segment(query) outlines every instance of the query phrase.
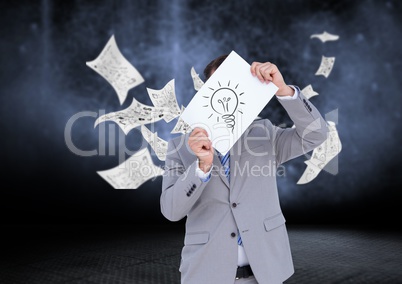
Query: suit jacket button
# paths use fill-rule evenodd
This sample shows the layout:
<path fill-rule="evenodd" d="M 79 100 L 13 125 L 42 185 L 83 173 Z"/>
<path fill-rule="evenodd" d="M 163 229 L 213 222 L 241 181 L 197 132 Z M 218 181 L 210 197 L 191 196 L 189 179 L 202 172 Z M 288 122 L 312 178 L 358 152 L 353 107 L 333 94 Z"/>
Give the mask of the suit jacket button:
<path fill-rule="evenodd" d="M 238 206 L 237 205 L 236 203 L 232 203 L 232 207 L 234 208 Z"/>
<path fill-rule="evenodd" d="M 236 233 L 232 232 L 231 235 L 231 236 L 233 239 L 236 235 Z"/>

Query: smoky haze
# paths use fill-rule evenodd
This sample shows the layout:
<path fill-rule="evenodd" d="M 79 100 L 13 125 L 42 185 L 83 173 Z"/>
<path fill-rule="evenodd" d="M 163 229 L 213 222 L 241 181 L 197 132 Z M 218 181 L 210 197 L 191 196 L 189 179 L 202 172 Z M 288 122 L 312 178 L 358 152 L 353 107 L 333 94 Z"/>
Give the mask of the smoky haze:
<path fill-rule="evenodd" d="M 234 50 L 247 61 L 271 61 L 278 65 L 287 83 L 303 88 L 310 84 L 319 95 L 309 99 L 329 119 L 335 120 L 343 150 L 330 166 L 339 168 L 336 175 L 323 171 L 310 184 L 296 185 L 306 166 L 307 155 L 284 163 L 286 174 L 278 177 L 278 187 L 283 210 L 288 222 L 303 223 L 326 222 L 381 222 L 383 216 L 393 216 L 401 198 L 401 180 L 398 165 L 401 155 L 399 126 L 401 117 L 400 42 L 402 37 L 400 1 L 197 1 L 96 1 L 57 1 L 43 0 L 1 4 L 4 15 L 1 19 L 1 116 L 3 185 L 1 190 L 5 223 L 90 222 L 165 222 L 159 211 L 159 198 L 161 190 L 161 176 L 135 190 L 115 190 L 95 172 L 117 166 L 121 149 L 132 153 L 147 146 L 138 127 L 125 135 L 113 121 L 94 127 L 94 123 L 99 114 L 122 110 L 129 106 L 133 97 L 145 104 L 152 105 L 145 88 L 160 89 L 173 78 L 179 106 L 188 104 L 195 92 L 190 74 L 191 66 L 201 75 L 206 64 L 215 57 Z M 84 63 L 96 58 L 113 34 L 124 57 L 144 76 L 145 82 L 129 91 L 125 102 L 121 105 L 112 86 Z M 292 126 L 290 119 L 277 101 L 273 98 L 259 115 L 278 125 Z M 71 142 L 82 151 L 96 150 L 98 154 L 85 157 L 71 152 L 65 139 L 65 131 L 70 119 L 80 113 L 85 114 L 71 125 Z M 315 75 L 322 56 L 336 57 L 334 67 L 328 78 Z M 167 123 L 162 120 L 152 126 L 162 139 L 168 140 L 178 134 L 170 134 L 177 120 Z M 324 42 L 310 36 L 326 31 L 339 36 L 339 40 Z M 163 166 L 154 153 L 152 157 L 157 165 Z"/>

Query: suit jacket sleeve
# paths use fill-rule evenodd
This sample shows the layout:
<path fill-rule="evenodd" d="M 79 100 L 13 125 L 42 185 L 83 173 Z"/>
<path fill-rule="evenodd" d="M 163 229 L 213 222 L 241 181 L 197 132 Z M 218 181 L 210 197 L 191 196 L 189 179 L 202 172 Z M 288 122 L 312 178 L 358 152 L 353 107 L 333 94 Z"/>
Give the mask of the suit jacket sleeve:
<path fill-rule="evenodd" d="M 178 221 L 185 217 L 191 209 L 201 194 L 205 186 L 209 182 L 202 182 L 196 173 L 197 161 L 196 156 L 192 154 L 190 160 L 185 161 L 189 163 L 184 164 L 182 157 L 180 155 L 180 150 L 176 145 L 174 140 L 170 140 L 168 143 L 168 154 L 165 161 L 165 170 L 162 183 L 162 191 L 160 200 L 161 212 L 169 221 Z M 187 143 L 187 139 L 182 139 L 179 146 L 186 147 L 183 143 Z"/>
<path fill-rule="evenodd" d="M 291 120 L 294 122 L 295 128 L 287 128 L 273 127 L 274 151 L 276 155 L 277 163 L 280 164 L 309 152 L 318 146 L 326 140 L 328 128 L 326 122 L 314 105 L 306 99 L 300 91 L 298 97 L 293 100 L 278 100 L 287 112 Z M 267 119 L 266 123 L 270 123 Z"/>

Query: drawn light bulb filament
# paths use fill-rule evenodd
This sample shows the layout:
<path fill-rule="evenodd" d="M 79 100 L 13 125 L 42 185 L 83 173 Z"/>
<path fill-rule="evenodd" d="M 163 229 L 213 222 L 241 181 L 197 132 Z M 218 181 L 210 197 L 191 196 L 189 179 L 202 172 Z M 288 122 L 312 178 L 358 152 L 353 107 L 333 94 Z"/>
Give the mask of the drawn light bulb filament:
<path fill-rule="evenodd" d="M 230 88 L 222 87 L 214 92 L 211 98 L 211 105 L 213 109 L 216 113 L 220 114 L 222 119 L 225 123 L 227 128 L 234 130 L 235 122 L 235 118 L 234 113 L 237 109 L 238 103 L 238 98 L 236 92 Z"/>
<path fill-rule="evenodd" d="M 229 97 L 230 98 L 223 97 L 223 102 L 220 98 L 218 101 L 218 103 L 221 103 L 223 108 L 223 112 L 228 112 L 229 110 L 229 105 L 228 101 L 229 102 L 231 98 Z"/>

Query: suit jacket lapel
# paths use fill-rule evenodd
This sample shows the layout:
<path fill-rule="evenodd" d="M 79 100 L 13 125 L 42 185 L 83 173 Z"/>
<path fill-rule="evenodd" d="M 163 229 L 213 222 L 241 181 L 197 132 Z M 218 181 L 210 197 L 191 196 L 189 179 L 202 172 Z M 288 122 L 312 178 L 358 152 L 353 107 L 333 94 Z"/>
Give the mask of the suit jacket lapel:
<path fill-rule="evenodd" d="M 240 189 L 235 186 L 237 177 L 236 174 L 237 170 L 236 169 L 236 164 L 238 168 L 239 166 L 240 154 L 241 150 L 238 146 L 238 143 L 235 143 L 231 149 L 230 152 L 230 185 L 231 195 L 234 196 L 238 195 L 238 190 Z M 237 141 L 240 142 L 240 139 Z"/>
<path fill-rule="evenodd" d="M 224 183 L 227 187 L 229 190 L 229 182 L 224 172 L 223 167 L 216 151 L 214 152 L 213 165 L 213 171 L 217 171 L 219 176 Z"/>

